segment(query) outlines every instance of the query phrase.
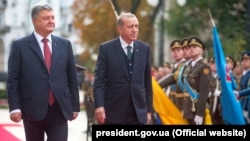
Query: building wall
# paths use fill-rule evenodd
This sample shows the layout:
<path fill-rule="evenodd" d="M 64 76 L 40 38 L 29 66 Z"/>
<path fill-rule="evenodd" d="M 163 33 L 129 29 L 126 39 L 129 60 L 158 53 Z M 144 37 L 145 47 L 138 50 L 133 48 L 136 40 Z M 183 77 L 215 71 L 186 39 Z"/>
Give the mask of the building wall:
<path fill-rule="evenodd" d="M 30 14 L 32 5 L 38 2 L 46 2 L 50 3 L 53 8 L 55 12 L 55 19 L 56 27 L 54 32 L 52 33 L 55 35 L 65 37 L 69 37 L 71 38 L 67 38 L 72 41 L 73 50 L 75 54 L 80 54 L 82 50 L 78 48 L 82 47 L 74 40 L 78 40 L 74 32 L 68 32 L 69 29 L 69 25 L 71 25 L 72 19 L 72 14 L 70 10 L 70 7 L 74 0 L 7 0 L 7 4 L 4 9 L 2 11 L 1 4 L 4 0 L 0 0 L 0 28 L 1 30 L 1 27 L 8 27 L 10 31 L 4 32 L 0 32 L 0 72 L 7 72 L 7 63 L 10 50 L 10 48 L 12 41 L 24 36 L 31 34 L 33 31 L 33 27 Z"/>

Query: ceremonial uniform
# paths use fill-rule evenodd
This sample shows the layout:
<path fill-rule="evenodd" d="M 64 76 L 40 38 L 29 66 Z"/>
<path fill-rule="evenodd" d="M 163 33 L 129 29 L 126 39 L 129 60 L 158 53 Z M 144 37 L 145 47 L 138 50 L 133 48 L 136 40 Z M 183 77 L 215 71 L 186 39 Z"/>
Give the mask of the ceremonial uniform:
<path fill-rule="evenodd" d="M 206 63 L 203 62 L 202 54 L 197 55 L 193 53 L 196 48 L 198 47 L 202 48 L 204 51 L 205 47 L 204 45 L 201 41 L 201 40 L 196 37 L 192 37 L 188 39 L 188 44 L 191 50 L 192 61 L 190 67 L 189 69 L 188 67 L 188 72 L 187 76 L 184 80 L 185 87 L 187 90 L 190 96 L 190 98 L 185 98 L 183 101 L 184 106 L 183 109 L 183 114 L 184 118 L 188 119 L 190 125 L 191 124 L 204 124 L 204 120 L 206 107 L 207 105 L 209 90 L 209 84 L 211 77 L 211 71 L 209 67 Z"/>
<path fill-rule="evenodd" d="M 237 87 L 236 87 L 238 91 L 239 89 L 240 82 L 242 75 L 243 71 L 242 66 L 240 62 L 238 62 L 237 61 L 236 66 L 234 70 L 234 75 Z"/>
<path fill-rule="evenodd" d="M 239 88 L 239 96 L 241 97 L 240 99 L 241 107 L 242 105 L 244 115 L 249 125 L 250 123 L 250 98 L 249 94 L 247 90 L 248 89 L 250 88 L 250 69 L 248 66 L 247 70 L 245 67 L 246 70 L 244 70 L 243 75 L 241 78 Z M 250 56 L 250 52 L 246 51 L 248 52 L 243 52 L 242 54 L 241 61 L 243 62 L 244 59 L 248 59 L 249 62 Z"/>
<path fill-rule="evenodd" d="M 222 116 L 221 105 L 220 99 L 221 89 L 221 85 L 218 78 L 216 68 L 215 61 L 213 57 L 211 57 L 208 61 L 208 63 L 210 67 L 212 74 L 210 81 L 210 85 L 209 102 L 209 108 L 211 115 L 212 122 L 214 125 L 219 124 L 223 124 Z"/>
<path fill-rule="evenodd" d="M 230 75 L 232 83 L 232 86 L 233 90 L 237 90 L 238 86 L 237 85 L 236 78 L 233 73 L 234 69 L 236 66 L 236 62 L 233 57 L 229 56 L 227 56 L 226 59 L 227 63 L 227 67 L 229 68 Z"/>
<path fill-rule="evenodd" d="M 161 79 L 158 81 L 159 85 L 163 88 L 170 86 L 170 92 L 169 97 L 172 102 L 181 110 L 181 104 L 176 102 L 176 94 L 178 94 L 182 93 L 182 91 L 178 85 L 177 82 L 177 76 L 181 66 L 184 64 L 185 60 L 183 58 L 174 64 L 174 69 L 172 71 L 171 75 L 166 76 Z M 181 49 L 181 41 L 179 40 L 175 40 L 171 42 L 170 47 L 172 51 L 177 48 Z"/>
<path fill-rule="evenodd" d="M 188 69 L 190 65 L 190 61 L 191 61 L 189 56 L 189 52 L 187 51 L 189 47 L 188 46 L 188 38 L 187 40 L 186 38 L 182 40 L 181 45 L 184 53 L 183 55 L 185 59 L 185 63 L 181 66 L 180 66 L 178 71 L 175 76 L 176 76 L 176 80 L 179 87 L 181 91 L 181 93 L 176 93 L 175 98 L 176 96 L 176 106 L 177 104 L 179 108 L 180 107 L 182 114 L 183 112 L 183 106 L 184 108 L 183 101 L 185 99 L 190 98 L 190 96 L 185 88 L 184 83 L 183 84 L 184 77 L 186 77 L 188 73 L 189 69 Z"/>

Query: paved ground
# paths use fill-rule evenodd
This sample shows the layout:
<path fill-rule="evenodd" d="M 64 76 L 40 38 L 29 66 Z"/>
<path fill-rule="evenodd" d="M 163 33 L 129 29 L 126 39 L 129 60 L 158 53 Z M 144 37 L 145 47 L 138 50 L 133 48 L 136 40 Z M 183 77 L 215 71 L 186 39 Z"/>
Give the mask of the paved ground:
<path fill-rule="evenodd" d="M 87 128 L 86 123 L 87 125 L 87 118 L 85 112 L 86 111 L 81 111 L 77 119 L 72 121 L 69 121 L 69 134 L 68 141 L 87 141 L 86 134 L 85 132 Z M 25 138 L 23 126 L 22 122 L 21 122 L 17 124 L 13 122 L 9 119 L 9 116 L 8 109 L 0 109 L 0 124 L 2 124 L 7 125 L 3 127 L 7 130 L 12 134 L 21 140 L 21 141 L 25 141 Z M 91 137 L 89 135 L 88 141 L 91 141 Z"/>
<path fill-rule="evenodd" d="M 72 121 L 69 121 L 69 134 L 68 141 L 91 141 L 91 135 L 90 137 L 89 135 L 87 139 L 87 135 L 85 132 L 87 129 L 87 117 L 85 111 L 81 111 L 79 114 L 78 118 Z M 0 124 L 3 125 L 7 125 L 3 127 L 5 128 L 4 129 L 8 130 L 8 131 L 22 141 L 26 141 L 25 140 L 24 130 L 22 122 L 18 123 L 16 123 L 12 122 L 9 118 L 9 115 L 8 108 L 0 108 Z M 80 103 L 82 103 L 84 99 L 83 98 L 83 93 L 84 92 L 80 91 Z M 1 101 L 0 99 L 0 105 L 7 105 L 6 101 Z M 0 141 L 4 141 L 2 140 L 1 139 L 1 135 L 0 137 Z"/>

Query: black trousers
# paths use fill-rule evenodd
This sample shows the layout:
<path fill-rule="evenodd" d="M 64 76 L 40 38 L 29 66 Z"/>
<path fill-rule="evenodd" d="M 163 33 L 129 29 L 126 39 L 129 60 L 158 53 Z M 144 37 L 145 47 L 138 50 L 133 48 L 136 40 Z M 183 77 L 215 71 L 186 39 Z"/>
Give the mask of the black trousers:
<path fill-rule="evenodd" d="M 126 113 L 126 117 L 125 118 L 121 124 L 124 125 L 139 125 L 142 123 L 139 123 L 135 109 L 133 105 L 131 94 L 129 100 L 128 104 L 128 108 Z"/>
<path fill-rule="evenodd" d="M 24 127 L 25 131 L 26 141 L 44 141 L 45 137 L 45 133 L 47 137 L 47 141 L 67 141 L 68 135 L 68 123 L 66 119 L 64 117 L 57 103 L 55 102 L 52 106 L 48 106 L 48 112 L 45 119 L 40 121 L 31 121 L 24 119 L 23 118 Z"/>

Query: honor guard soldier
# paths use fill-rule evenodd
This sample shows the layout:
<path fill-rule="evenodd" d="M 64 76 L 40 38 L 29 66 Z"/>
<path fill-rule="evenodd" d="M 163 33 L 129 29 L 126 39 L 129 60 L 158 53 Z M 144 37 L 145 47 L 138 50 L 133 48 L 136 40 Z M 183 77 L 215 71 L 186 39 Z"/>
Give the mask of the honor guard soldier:
<path fill-rule="evenodd" d="M 169 97 L 174 104 L 181 110 L 181 109 L 180 105 L 176 105 L 176 96 L 175 98 L 176 93 L 182 93 L 181 89 L 180 88 L 177 83 L 177 75 L 175 75 L 179 68 L 184 64 L 185 60 L 183 57 L 183 52 L 181 44 L 181 40 L 173 40 L 170 45 L 172 56 L 175 61 L 173 70 L 172 71 L 171 75 L 166 76 L 161 79 L 158 81 L 159 85 L 163 88 L 168 88 L 166 87 L 170 86 L 170 92 Z"/>
<path fill-rule="evenodd" d="M 184 56 L 186 66 L 190 64 L 191 60 L 190 49 L 188 45 L 188 39 L 186 38 L 184 38 L 181 43 L 182 48 L 183 52 L 183 58 Z"/>
<path fill-rule="evenodd" d="M 186 77 L 188 73 L 187 74 L 191 59 L 189 46 L 188 45 L 188 40 L 189 39 L 185 38 L 181 41 L 181 44 L 183 52 L 183 56 L 185 60 L 184 64 L 181 66 L 179 68 L 175 75 L 177 80 L 176 79 L 177 83 L 177 84 L 181 90 L 181 93 L 177 93 L 175 94 L 176 100 L 176 104 L 181 108 L 181 112 L 183 113 L 183 109 L 184 105 L 183 104 L 183 100 L 187 98 L 191 98 L 190 97 L 185 88 L 183 81 L 184 77 Z"/>
<path fill-rule="evenodd" d="M 227 66 L 229 70 L 230 75 L 232 83 L 232 86 L 233 90 L 237 90 L 237 86 L 236 79 L 233 73 L 234 69 L 236 66 L 236 62 L 234 58 L 230 56 L 227 56 L 226 58 Z"/>
<path fill-rule="evenodd" d="M 239 85 L 241 84 L 239 84 L 243 73 L 243 69 L 241 63 L 241 61 L 237 61 L 236 63 L 236 67 L 235 67 L 233 72 L 237 86 L 237 90 L 239 90 Z"/>
<path fill-rule="evenodd" d="M 208 64 L 211 70 L 211 76 L 212 74 L 210 81 L 210 85 L 209 100 L 209 110 L 211 111 L 211 115 L 212 123 L 215 125 L 219 124 L 223 124 L 222 115 L 220 99 L 221 91 L 221 85 L 219 81 L 219 79 L 217 73 L 215 61 L 216 60 L 212 57 L 208 59 Z"/>
<path fill-rule="evenodd" d="M 239 88 L 239 92 L 237 92 L 235 91 L 239 97 L 240 98 L 240 102 L 243 109 L 243 113 L 246 120 L 249 125 L 250 123 L 250 52 L 248 51 L 246 51 L 242 53 L 241 58 L 241 62 L 243 70 L 243 74 L 241 78 Z"/>
<path fill-rule="evenodd" d="M 191 124 L 198 125 L 204 124 L 205 111 L 206 109 L 208 99 L 209 89 L 210 89 L 209 84 L 211 77 L 211 72 L 210 68 L 207 64 L 203 62 L 203 54 L 205 49 L 205 45 L 203 43 L 199 38 L 195 37 L 190 37 L 188 41 L 188 44 L 190 48 L 190 53 L 192 61 L 189 69 L 187 77 L 184 78 L 184 83 L 187 90 L 190 96 L 190 98 L 188 99 L 184 99 L 183 103 L 184 105 L 183 114 L 184 118 L 188 120 L 190 125 Z"/>

